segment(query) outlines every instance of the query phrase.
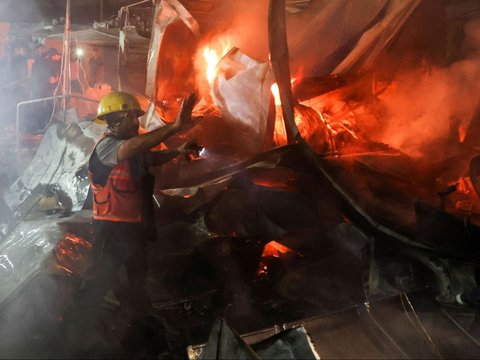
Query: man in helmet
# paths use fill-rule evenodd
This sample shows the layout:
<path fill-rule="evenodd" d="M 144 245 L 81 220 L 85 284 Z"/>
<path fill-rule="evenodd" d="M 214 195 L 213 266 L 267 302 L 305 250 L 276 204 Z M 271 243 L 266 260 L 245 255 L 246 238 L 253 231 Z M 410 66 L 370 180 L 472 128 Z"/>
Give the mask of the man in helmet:
<path fill-rule="evenodd" d="M 125 266 L 129 283 L 129 289 L 120 300 L 132 305 L 140 316 L 150 307 L 145 288 L 146 266 L 146 248 L 148 240 L 155 236 L 152 212 L 147 211 L 153 209 L 152 201 L 154 178 L 148 171 L 148 166 L 164 164 L 180 154 L 189 154 L 195 151 L 188 142 L 173 150 L 154 152 L 150 150 L 171 136 L 192 127 L 191 113 L 197 97 L 193 94 L 185 99 L 175 121 L 151 132 L 139 135 L 138 117 L 144 114 L 136 98 L 126 92 L 112 92 L 103 97 L 99 104 L 97 118 L 107 123 L 108 131 L 96 145 L 88 164 L 88 171 L 93 198 L 94 240 L 95 246 L 100 249 L 89 272 L 91 278 L 77 295 L 70 313 L 70 321 L 77 322 L 82 320 L 82 308 L 87 311 L 100 303 L 107 291 L 114 282 L 122 265 Z"/>

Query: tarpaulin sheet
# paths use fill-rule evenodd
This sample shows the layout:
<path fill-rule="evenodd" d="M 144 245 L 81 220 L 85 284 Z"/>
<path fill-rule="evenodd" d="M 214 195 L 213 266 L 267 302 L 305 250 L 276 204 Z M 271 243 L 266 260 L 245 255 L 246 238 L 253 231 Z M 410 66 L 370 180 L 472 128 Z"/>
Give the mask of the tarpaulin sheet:
<path fill-rule="evenodd" d="M 312 1 L 305 11 L 287 17 L 287 27 L 288 43 L 292 64 L 305 77 L 323 76 L 333 73 L 343 73 L 359 65 L 363 68 L 373 66 L 376 58 L 389 44 L 418 5 L 420 0 L 334 0 L 330 1 Z M 226 34 L 233 34 L 233 46 L 238 46 L 246 55 L 268 53 L 268 46 L 265 42 L 267 29 L 264 25 L 268 18 L 260 19 L 267 12 L 258 10 L 256 15 L 247 11 L 243 14 L 226 14 L 223 6 L 216 16 L 220 17 L 249 15 L 248 25 L 254 28 L 244 31 L 245 22 L 237 21 L 227 25 L 222 31 Z M 166 0 L 157 2 L 155 20 L 151 45 L 151 55 L 149 59 L 149 76 L 150 85 L 147 89 L 147 94 L 153 98 L 156 61 L 166 27 L 178 16 L 172 6 Z M 202 28 L 200 32 L 205 33 L 212 29 Z M 233 11 L 238 11 L 239 7 L 232 6 Z M 215 21 L 212 20 L 211 27 L 215 29 Z M 267 7 L 269 2 L 264 2 L 263 6 Z M 193 18 L 197 14 L 192 12 Z"/>
<path fill-rule="evenodd" d="M 175 0 L 162 0 L 156 2 L 151 40 L 150 45 L 149 53 L 147 61 L 147 70 L 146 95 L 154 100 L 156 97 L 157 88 L 156 83 L 159 54 L 163 39 L 167 26 L 179 18 L 194 34 L 198 34 L 199 30 L 199 26 L 195 19 L 192 17 L 179 1 Z"/>
<path fill-rule="evenodd" d="M 212 97 L 220 112 L 225 120 L 241 124 L 244 129 L 252 135 L 263 135 L 267 122 L 269 107 L 269 100 L 271 95 L 270 88 L 273 82 L 273 74 L 268 63 L 261 63 L 243 54 L 239 49 L 235 48 L 230 51 L 222 58 L 217 66 L 219 70 L 212 89 Z"/>
<path fill-rule="evenodd" d="M 300 69 L 301 75 L 306 77 L 323 76 L 333 73 L 338 74 L 344 73 L 350 70 L 355 66 L 372 67 L 376 58 L 390 42 L 420 2 L 420 0 L 373 0 L 369 1 L 357 0 L 336 0 L 332 1 L 312 3 L 311 9 L 295 17 L 287 19 L 287 27 L 289 48 L 292 61 L 296 67 Z"/>
<path fill-rule="evenodd" d="M 44 216 L 34 220 L 20 222 L 16 228 L 12 231 L 0 247 L 0 303 L 7 299 L 15 290 L 39 271 L 41 266 L 48 257 L 52 255 L 52 251 L 58 242 L 64 236 L 66 229 L 62 223 L 69 220 L 70 218 L 59 219 L 57 214 L 49 216 Z M 77 212 L 74 216 L 77 221 L 89 221 L 92 213 L 88 210 Z"/>
<path fill-rule="evenodd" d="M 105 131 L 106 126 L 97 124 L 93 122 L 85 122 L 78 124 L 68 124 L 59 122 L 53 124 L 48 128 L 42 141 L 34 157 L 20 178 L 19 177 L 5 193 L 5 201 L 12 211 L 20 218 L 31 210 L 39 194 L 44 193 L 47 186 L 50 190 L 63 196 L 69 203 L 64 205 L 70 207 L 64 210 L 75 211 L 81 209 L 87 196 L 88 188 L 88 181 L 86 169 L 86 165 L 95 144 Z M 21 206 L 25 203 L 32 206 Z"/>

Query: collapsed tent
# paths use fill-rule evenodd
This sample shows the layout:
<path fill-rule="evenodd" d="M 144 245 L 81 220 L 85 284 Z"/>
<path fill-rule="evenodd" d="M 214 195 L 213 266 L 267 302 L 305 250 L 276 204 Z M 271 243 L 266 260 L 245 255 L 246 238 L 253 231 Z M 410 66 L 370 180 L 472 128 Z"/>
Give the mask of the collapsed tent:
<path fill-rule="evenodd" d="M 477 6 L 421 0 L 335 1 L 266 1 L 225 4 L 216 1 L 156 1 L 147 70 L 146 94 L 149 98 L 145 127 L 154 128 L 174 119 L 184 96 L 194 89 L 202 95 L 194 114 L 204 119 L 186 135 L 206 146 L 202 158 L 191 161 L 182 158 L 156 171 L 155 197 L 158 243 L 150 244 L 150 272 L 148 282 L 151 302 L 163 320 L 163 337 L 155 333 L 153 347 L 130 343 L 129 351 L 158 356 L 165 348 L 182 353 L 188 345 L 208 342 L 206 334 L 219 313 L 243 335 L 281 324 L 304 321 L 317 328 L 310 335 L 316 352 L 340 358 L 360 354 L 366 357 L 467 357 L 478 352 L 478 322 L 474 305 L 479 267 L 478 186 L 475 140 L 478 100 L 471 95 L 478 87 L 475 80 L 475 38 Z M 92 247 L 86 212 L 81 210 L 87 198 L 86 161 L 103 129 L 95 124 L 58 124 L 51 125 L 29 167 L 5 194 L 12 219 L 1 250 L 2 298 L 9 325 L 18 317 L 25 319 L 13 335 L 2 337 L 8 356 L 26 356 L 39 349 L 48 357 L 53 353 L 46 345 L 48 334 L 38 340 L 36 332 L 27 340 L 36 346 L 25 349 L 21 335 L 56 321 L 28 319 L 16 310 L 15 294 L 48 293 L 43 303 L 27 302 L 33 309 L 54 308 L 58 315 L 86 277 Z M 115 339 L 107 338 L 100 324 L 84 340 L 89 355 L 102 356 L 120 351 Z M 469 50 L 462 59 L 447 60 L 445 42 L 460 25 L 464 26 L 464 38 Z M 59 231 L 53 224 L 49 236 L 37 236 L 37 223 L 25 216 L 36 212 L 65 216 Z M 107 308 L 122 308 L 108 296 L 97 322 L 126 331 L 126 325 Z M 357 347 L 349 353 L 336 334 L 353 334 Z M 255 352 L 269 354 L 269 346 L 243 349 L 255 359 Z M 170 147 L 184 139 L 175 137 L 165 144 Z M 404 331 L 399 331 L 386 320 L 392 318 Z M 429 326 L 440 318 L 444 320 L 441 327 Z M 59 354 L 73 356 L 66 345 Z M 390 305 L 400 298 L 401 308 Z"/>

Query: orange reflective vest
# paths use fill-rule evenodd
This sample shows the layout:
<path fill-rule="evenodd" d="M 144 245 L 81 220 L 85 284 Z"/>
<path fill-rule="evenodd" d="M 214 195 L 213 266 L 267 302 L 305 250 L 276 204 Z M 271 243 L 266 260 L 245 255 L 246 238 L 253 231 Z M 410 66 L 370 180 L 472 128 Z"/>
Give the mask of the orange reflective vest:
<path fill-rule="evenodd" d="M 132 176 L 130 169 L 130 165 L 128 160 L 123 160 L 116 166 L 111 171 L 105 186 L 93 183 L 93 175 L 90 170 L 89 175 L 93 196 L 93 218 L 97 220 L 103 220 L 123 222 L 141 222 L 143 205 L 142 195 L 139 183 Z"/>

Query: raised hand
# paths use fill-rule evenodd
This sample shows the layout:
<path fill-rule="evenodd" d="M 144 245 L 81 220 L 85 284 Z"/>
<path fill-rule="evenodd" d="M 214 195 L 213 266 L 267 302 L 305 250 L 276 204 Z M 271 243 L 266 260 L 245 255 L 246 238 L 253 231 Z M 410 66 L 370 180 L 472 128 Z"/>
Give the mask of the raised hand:
<path fill-rule="evenodd" d="M 192 122 L 192 116 L 191 116 L 193 108 L 197 100 L 197 95 L 194 93 L 192 93 L 182 101 L 181 107 L 176 119 L 173 125 L 177 131 L 182 132 L 187 130 L 194 126 L 194 122 Z"/>

